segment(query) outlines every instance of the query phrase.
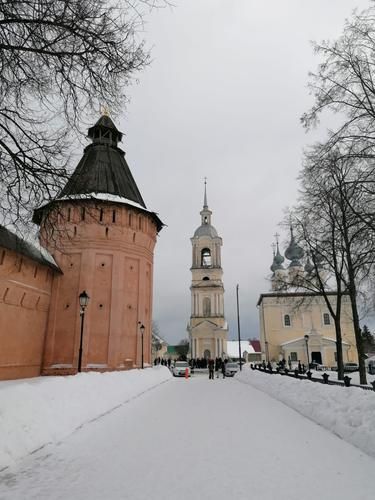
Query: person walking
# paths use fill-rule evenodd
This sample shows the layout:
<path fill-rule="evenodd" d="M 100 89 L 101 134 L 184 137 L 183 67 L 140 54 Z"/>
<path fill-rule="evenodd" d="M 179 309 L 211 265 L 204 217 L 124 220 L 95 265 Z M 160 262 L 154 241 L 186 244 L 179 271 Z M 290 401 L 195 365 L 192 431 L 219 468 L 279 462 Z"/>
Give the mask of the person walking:
<path fill-rule="evenodd" d="M 209 373 L 209 379 L 214 379 L 214 360 L 212 359 L 210 359 L 208 363 Z"/>
<path fill-rule="evenodd" d="M 222 369 L 223 379 L 225 379 L 226 367 L 227 360 L 224 360 L 222 363 L 222 367 L 221 367 Z"/>

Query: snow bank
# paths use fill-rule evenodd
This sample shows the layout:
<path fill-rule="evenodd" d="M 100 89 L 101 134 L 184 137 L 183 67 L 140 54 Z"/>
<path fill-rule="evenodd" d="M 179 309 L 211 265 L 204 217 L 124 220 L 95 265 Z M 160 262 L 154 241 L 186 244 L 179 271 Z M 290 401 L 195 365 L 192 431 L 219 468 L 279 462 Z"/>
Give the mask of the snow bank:
<path fill-rule="evenodd" d="M 375 406 L 375 392 L 352 387 L 331 386 L 305 380 L 294 379 L 287 376 L 265 374 L 251 369 L 246 366 L 241 373 L 236 374 L 237 380 L 251 385 L 275 398 L 334 433 L 346 441 L 354 445 L 375 458 L 375 428 L 374 424 Z"/>
<path fill-rule="evenodd" d="M 104 373 L 93 372 L 64 377 L 44 377 L 19 381 L 0 382 L 0 470 L 8 466 L 18 459 L 49 443 L 57 442 L 67 436 L 86 423 L 95 419 L 171 378 L 170 371 L 165 367 L 160 366 L 151 369 Z"/>

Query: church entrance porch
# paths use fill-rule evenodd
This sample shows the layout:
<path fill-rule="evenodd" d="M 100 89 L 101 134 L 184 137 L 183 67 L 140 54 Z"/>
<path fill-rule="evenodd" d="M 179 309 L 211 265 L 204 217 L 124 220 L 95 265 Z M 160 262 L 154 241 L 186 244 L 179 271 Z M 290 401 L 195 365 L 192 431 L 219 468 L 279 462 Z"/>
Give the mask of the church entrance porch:
<path fill-rule="evenodd" d="M 205 359 L 209 359 L 211 358 L 211 354 L 210 350 L 206 349 L 204 352 L 204 357 Z"/>

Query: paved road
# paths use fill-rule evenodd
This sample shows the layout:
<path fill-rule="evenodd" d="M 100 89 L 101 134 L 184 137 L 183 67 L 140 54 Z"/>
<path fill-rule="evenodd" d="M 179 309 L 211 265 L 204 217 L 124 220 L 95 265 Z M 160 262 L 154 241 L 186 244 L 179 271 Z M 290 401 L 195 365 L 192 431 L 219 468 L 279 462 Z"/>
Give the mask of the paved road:
<path fill-rule="evenodd" d="M 234 379 L 208 380 L 207 376 L 197 375 L 189 380 L 173 379 L 148 392 L 106 416 L 85 426 L 58 445 L 43 449 L 24 460 L 18 466 L 0 474 L 0 499 L 22 499 L 126 500 L 213 499 L 312 500 L 369 500 L 374 498 L 373 475 L 375 460 L 267 395 Z"/>

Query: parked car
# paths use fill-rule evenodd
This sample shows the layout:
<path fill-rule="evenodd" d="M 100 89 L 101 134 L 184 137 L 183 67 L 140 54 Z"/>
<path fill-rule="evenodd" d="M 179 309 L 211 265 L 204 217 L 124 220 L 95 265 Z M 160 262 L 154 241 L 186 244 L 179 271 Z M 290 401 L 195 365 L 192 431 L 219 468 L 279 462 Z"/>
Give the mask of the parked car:
<path fill-rule="evenodd" d="M 351 372 L 358 371 L 359 369 L 359 365 L 356 363 L 349 362 L 344 364 L 344 372 Z"/>
<path fill-rule="evenodd" d="M 320 370 L 325 370 L 328 368 L 324 365 L 314 361 L 309 364 L 309 368 L 311 369 Z"/>
<path fill-rule="evenodd" d="M 190 367 L 188 363 L 184 361 L 176 361 L 172 371 L 174 377 L 184 377 L 186 372 L 187 369 L 188 371 L 188 376 L 190 376 Z"/>
<path fill-rule="evenodd" d="M 229 377 L 232 376 L 233 376 L 238 372 L 239 368 L 238 363 L 228 362 L 226 364 L 225 371 L 225 375 Z"/>

